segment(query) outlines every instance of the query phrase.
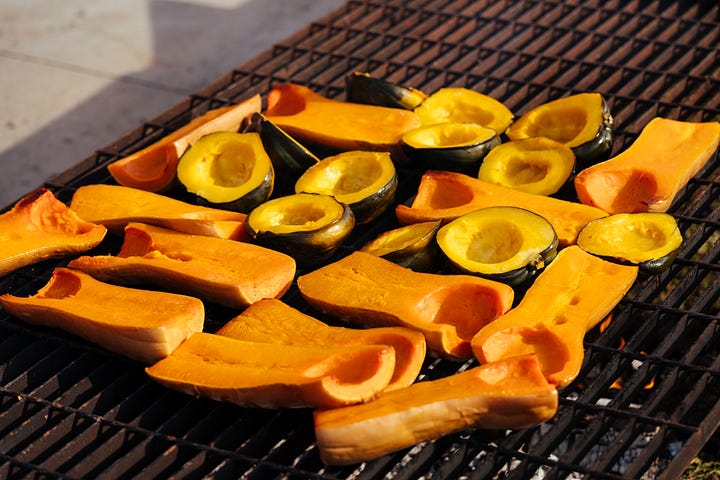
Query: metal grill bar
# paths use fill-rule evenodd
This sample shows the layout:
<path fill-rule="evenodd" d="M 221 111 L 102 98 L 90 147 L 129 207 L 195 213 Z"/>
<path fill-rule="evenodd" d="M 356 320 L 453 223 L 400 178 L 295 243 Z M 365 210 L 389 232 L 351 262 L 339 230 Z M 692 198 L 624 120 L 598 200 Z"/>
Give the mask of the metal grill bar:
<path fill-rule="evenodd" d="M 639 281 L 614 312 L 614 319 L 605 331 L 593 330 L 586 335 L 586 356 L 580 378 L 562 391 L 560 408 L 554 419 L 539 428 L 512 432 L 473 430 L 457 433 L 359 466 L 329 467 L 320 463 L 314 444 L 311 416 L 307 410 L 283 411 L 251 410 L 178 394 L 151 382 L 137 365 L 61 332 L 27 327 L 0 310 L 0 474 L 8 478 L 165 477 L 366 479 L 387 476 L 394 478 L 656 478 L 676 478 L 720 425 L 720 182 L 720 161 L 716 155 L 677 198 L 672 208 L 685 240 L 678 259 L 665 274 Z M 344 98 L 344 76 L 357 70 L 431 92 L 445 86 L 466 86 L 500 99 L 518 115 L 545 101 L 581 91 L 600 91 L 608 101 L 616 121 L 616 152 L 626 148 L 654 115 L 692 121 L 720 119 L 720 6 L 714 2 L 654 1 L 565 2 L 560 0 L 479 2 L 470 0 L 352 1 L 244 65 L 239 67 L 46 184 L 67 204 L 79 185 L 112 182 L 105 167 L 112 161 L 148 145 L 206 111 L 269 90 L 275 83 L 289 81 L 304 84 L 331 98 Z M 45 284 L 57 262 L 45 262 L 0 279 L 0 291 L 29 296 Z M 428 358 L 419 379 L 441 378 L 468 366 Z M 391 213 L 382 222 L 359 231 L 343 252 L 352 250 L 393 224 Z M 236 314 L 209 305 L 206 330 L 213 331 Z M 405 182 L 397 196 L 404 202 L 414 193 L 416 176 L 403 171 Z M 294 289 L 283 299 L 308 312 Z M 120 247 L 117 237 L 106 248 L 112 252 Z"/>

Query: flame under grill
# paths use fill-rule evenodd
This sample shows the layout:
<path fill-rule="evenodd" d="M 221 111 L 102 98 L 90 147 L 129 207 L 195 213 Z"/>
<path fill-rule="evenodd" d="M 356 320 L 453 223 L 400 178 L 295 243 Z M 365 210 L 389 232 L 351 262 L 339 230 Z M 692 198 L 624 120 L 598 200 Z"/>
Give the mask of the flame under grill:
<path fill-rule="evenodd" d="M 27 327 L 0 310 L 0 475 L 7 478 L 118 478 L 141 477 L 287 479 L 394 478 L 676 478 L 712 436 L 720 421 L 720 162 L 718 155 L 693 179 L 671 207 L 685 239 L 680 255 L 667 273 L 638 282 L 616 309 L 613 322 L 603 332 L 593 331 L 586 338 L 586 358 L 580 378 L 561 392 L 560 408 L 554 419 L 539 428 L 506 432 L 468 430 L 358 466 L 326 467 L 318 460 L 310 412 L 302 409 L 277 411 L 246 409 L 175 393 L 150 381 L 140 366 L 61 332 Z M 107 164 L 152 142 L 209 109 L 259 93 L 265 95 L 276 82 L 298 82 L 332 98 L 344 98 L 344 76 L 357 70 L 430 92 L 444 86 L 466 86 L 502 100 L 517 115 L 544 101 L 583 91 L 602 92 L 614 113 L 617 135 L 615 153 L 627 147 L 651 117 L 662 116 L 689 121 L 720 120 L 720 5 L 712 1 L 571 1 L 373 0 L 351 1 L 250 62 L 226 74 L 191 97 L 46 184 L 66 204 L 79 185 L 110 182 Z M 57 262 L 49 261 L 0 278 L 0 291 L 30 296 L 45 284 Z M 343 253 L 355 248 L 393 224 L 392 212 L 376 224 L 359 231 Z M 428 358 L 421 377 L 434 378 L 452 374 L 463 366 Z M 207 330 L 212 332 L 236 313 L 208 305 Z M 398 192 L 398 201 L 406 201 L 417 187 L 409 182 Z M 292 289 L 284 300 L 299 305 L 298 293 Z M 621 377 L 622 388 L 611 387 Z"/>

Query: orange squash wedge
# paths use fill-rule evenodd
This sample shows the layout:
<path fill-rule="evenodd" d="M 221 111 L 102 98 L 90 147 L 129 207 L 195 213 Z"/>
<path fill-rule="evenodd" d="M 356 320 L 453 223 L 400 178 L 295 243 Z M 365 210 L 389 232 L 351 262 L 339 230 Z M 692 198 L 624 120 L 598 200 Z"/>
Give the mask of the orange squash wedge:
<path fill-rule="evenodd" d="M 56 268 L 48 283 L 32 297 L 19 297 L 8 294 L 0 295 L 0 304 L 10 314 L 28 323 L 60 329 L 81 337 L 106 349 L 147 364 L 153 363 L 167 356 L 190 335 L 202 331 L 204 320 L 204 304 L 196 298 L 169 293 L 127 288 L 101 282 L 80 271 L 66 268 Z"/>
<path fill-rule="evenodd" d="M 296 282 L 301 294 L 309 304 L 322 312 L 360 326 L 399 326 L 412 328 L 422 332 L 426 339 L 428 351 L 434 355 L 453 360 L 464 360 L 472 357 L 470 342 L 473 336 L 483 327 L 507 311 L 512 305 L 514 293 L 512 288 L 504 284 L 468 275 L 446 275 L 416 272 L 369 253 L 357 251 L 341 259 L 299 277 Z"/>
<path fill-rule="evenodd" d="M 556 231 L 560 248 L 575 244 L 579 232 L 589 221 L 608 215 L 603 210 L 583 204 L 525 192 L 483 181 L 460 173 L 437 170 L 426 171 L 422 177 L 415 198 L 410 206 L 398 204 L 395 211 L 398 221 L 404 225 L 421 222 L 441 220 L 445 223 L 478 209 L 495 206 L 512 206 L 526 209 L 547 219 Z"/>
<path fill-rule="evenodd" d="M 160 192 L 166 190 L 175 183 L 178 162 L 183 153 L 199 139 L 206 134 L 223 131 L 237 132 L 245 119 L 254 113 L 259 113 L 262 107 L 260 95 L 256 95 L 237 104 L 210 110 L 203 115 L 191 120 L 189 123 L 152 144 L 109 165 L 107 170 L 117 182 L 122 185 L 152 192 Z"/>
<path fill-rule="evenodd" d="M 194 205 L 159 194 L 123 186 L 100 184 L 93 184 L 79 187 L 73 196 L 70 206 L 80 217 L 87 221 L 104 225 L 111 230 L 119 232 L 130 222 L 144 223 L 196 235 L 204 235 L 235 240 L 247 240 L 245 225 L 246 214 L 242 213 Z"/>
<path fill-rule="evenodd" d="M 57 199 L 49 189 L 41 188 L 18 201 L 10 210 L 0 216 L 0 276 L 4 275 L 40 261 L 85 252 L 96 246 L 104 239 L 107 229 L 103 226 L 82 220 L 77 214 Z"/>
<path fill-rule="evenodd" d="M 479 366 L 444 378 L 418 382 L 404 389 L 383 393 L 376 400 L 364 404 L 332 409 L 321 409 L 314 412 L 315 433 L 321 461 L 330 465 L 352 464 L 371 460 L 424 441 L 431 441 L 448 434 L 468 428 L 499 429 L 530 428 L 553 418 L 558 406 L 558 396 L 555 387 L 545 380 L 534 356 L 523 356 Z"/>
<path fill-rule="evenodd" d="M 712 157 L 720 142 L 720 122 L 685 122 L 655 116 L 643 129 L 635 141 L 626 149 L 614 157 L 578 172 L 573 182 L 580 201 L 612 213 L 667 212 L 677 194 L 687 183 Z"/>
<path fill-rule="evenodd" d="M 284 344 L 285 345 L 311 345 L 328 347 L 366 345 L 389 345 L 395 350 L 395 370 L 392 378 L 385 390 L 391 390 L 408 386 L 414 382 L 421 369 L 425 358 L 426 348 L 424 336 L 418 331 L 402 327 L 383 327 L 363 329 L 355 329 L 328 325 L 284 303 L 280 300 L 267 298 L 250 305 L 241 315 L 234 318 L 217 331 L 217 334 L 247 341 Z"/>
<path fill-rule="evenodd" d="M 124 243 L 118 255 L 82 256 L 71 261 L 67 266 L 81 270 L 102 281 L 132 285 L 154 285 L 166 290 L 187 294 L 234 308 L 243 308 L 263 298 L 279 298 L 288 290 L 294 279 L 296 269 L 294 260 L 287 255 L 253 244 L 206 236 L 192 235 L 138 223 L 129 223 L 125 229 Z"/>
<path fill-rule="evenodd" d="M 152 379 L 168 387 L 188 394 L 237 404 L 246 407 L 278 408 L 309 407 L 330 408 L 368 401 L 374 398 L 387 386 L 394 371 L 394 353 L 391 346 L 369 345 L 349 347 L 304 346 L 244 341 L 224 336 L 207 333 L 198 333 L 186 340 L 170 356 L 145 369 Z"/>
<path fill-rule="evenodd" d="M 535 280 L 517 306 L 479 331 L 472 340 L 472 348 L 479 361 L 486 363 L 533 353 L 538 357 L 544 374 L 551 383 L 561 386 L 570 384 L 580 371 L 584 355 L 583 340 L 585 334 L 609 314 L 632 286 L 638 274 L 638 267 L 613 263 L 587 253 L 575 245 L 561 250 L 553 261 Z"/>
<path fill-rule="evenodd" d="M 341 150 L 389 150 L 395 146 L 405 132 L 420 126 L 419 117 L 411 111 L 394 108 L 332 100 L 316 93 L 304 86 L 290 83 L 278 84 L 268 93 L 265 117 L 273 123 L 298 139 Z"/>

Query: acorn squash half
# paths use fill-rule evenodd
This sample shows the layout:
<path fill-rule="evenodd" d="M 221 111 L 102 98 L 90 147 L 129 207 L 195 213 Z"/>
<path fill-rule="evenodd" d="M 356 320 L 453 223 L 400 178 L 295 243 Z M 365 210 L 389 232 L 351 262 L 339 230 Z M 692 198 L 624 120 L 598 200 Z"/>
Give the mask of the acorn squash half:
<path fill-rule="evenodd" d="M 474 123 L 460 122 L 447 122 L 438 124 L 423 126 L 406 132 L 401 139 L 401 147 L 405 155 L 413 162 L 419 163 L 420 167 L 461 172 L 471 174 L 476 172 L 484 157 L 495 147 L 502 142 L 494 129 Z"/>
<path fill-rule="evenodd" d="M 427 98 L 427 94 L 418 89 L 402 85 L 382 79 L 374 77 L 367 73 L 358 72 L 355 72 L 345 77 L 345 82 L 346 98 L 348 102 L 352 102 L 379 106 L 412 110 L 418 106 Z"/>
<path fill-rule="evenodd" d="M 178 179 L 188 192 L 196 195 L 201 202 L 219 208 L 246 213 L 269 198 L 272 194 L 274 182 L 274 170 L 270 158 L 264 149 L 260 134 L 253 133 L 215 132 L 202 137 L 180 158 L 177 169 Z"/>
<path fill-rule="evenodd" d="M 316 193 L 334 196 L 340 202 L 348 205 L 352 210 L 358 224 L 368 223 L 378 217 L 392 204 L 398 184 L 398 179 L 394 165 L 388 152 L 360 151 L 349 151 L 325 158 L 305 171 L 295 183 L 295 193 Z"/>
<path fill-rule="evenodd" d="M 573 172 L 575 164 L 575 156 L 572 149 L 563 144 L 551 139 L 543 137 L 533 137 L 504 143 L 491 150 L 483 160 L 478 172 L 478 178 L 484 181 L 539 195 L 551 195 L 559 191 L 569 180 Z"/>
<path fill-rule="evenodd" d="M 271 199 L 255 208 L 248 214 L 245 225 L 248 236 L 260 245 L 282 252 L 294 258 L 299 266 L 304 267 L 318 264 L 330 258 L 352 232 L 355 226 L 354 214 L 348 205 L 340 202 L 330 195 L 311 193 L 300 193 Z"/>
<path fill-rule="evenodd" d="M 436 260 L 437 254 L 437 245 L 434 238 L 441 225 L 441 221 L 429 221 L 416 223 L 385 231 L 363 246 L 360 250 L 383 258 L 404 267 L 420 272 L 429 270 Z"/>
<path fill-rule="evenodd" d="M 512 122 L 514 117 L 513 113 L 501 102 L 491 97 L 471 89 L 455 87 L 440 88 L 428 97 L 423 103 L 414 110 L 420 119 L 422 125 L 430 125 L 448 122 L 466 122 L 479 124 L 492 129 L 499 135 L 505 132 Z"/>
<path fill-rule="evenodd" d="M 641 273 L 650 275 L 660 273 L 668 269 L 676 257 L 683 240 L 675 219 L 670 214 L 655 212 L 644 213 L 623 213 L 611 215 L 589 222 L 579 233 L 577 242 L 578 246 L 587 252 L 599 256 L 604 259 L 624 264 L 638 265 Z"/>
<path fill-rule="evenodd" d="M 550 222 L 540 215 L 518 207 L 499 206 L 480 209 L 462 216 L 450 222 L 439 230 L 437 236 L 438 245 L 451 264 L 464 273 L 474 274 L 505 283 L 515 287 L 523 285 L 554 259 L 557 253 L 558 238 Z"/>
<path fill-rule="evenodd" d="M 614 142 L 613 117 L 605 100 L 600 93 L 581 93 L 561 98 L 536 106 L 525 113 L 508 128 L 506 134 L 512 141 L 530 137 L 547 137 L 564 144 L 571 148 L 575 154 L 578 164 L 583 167 L 605 160 L 610 156 Z"/>

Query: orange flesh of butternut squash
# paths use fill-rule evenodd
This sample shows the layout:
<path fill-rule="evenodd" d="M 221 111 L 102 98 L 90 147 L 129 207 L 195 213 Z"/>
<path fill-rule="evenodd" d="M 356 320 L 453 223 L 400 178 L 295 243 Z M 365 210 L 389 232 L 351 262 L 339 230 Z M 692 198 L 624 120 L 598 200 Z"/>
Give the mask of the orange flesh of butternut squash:
<path fill-rule="evenodd" d="M 464 360 L 472 357 L 470 342 L 472 338 L 481 328 L 507 311 L 512 305 L 514 293 L 510 286 L 471 275 L 446 275 L 416 272 L 371 254 L 356 251 L 342 259 L 299 277 L 297 283 L 300 293 L 310 305 L 334 317 L 362 326 L 402 326 L 418 330 L 425 336 L 428 351 L 434 355 L 453 360 Z"/>
<path fill-rule="evenodd" d="M 720 122 L 688 122 L 656 117 L 645 126 L 638 137 L 627 149 L 610 159 L 587 168 L 579 173 L 573 181 L 580 202 L 600 208 L 610 213 L 667 212 L 677 194 L 687 183 L 712 157 L 720 141 Z"/>
<path fill-rule="evenodd" d="M 224 131 L 237 132 L 246 117 L 254 113 L 260 113 L 262 106 L 260 95 L 256 95 L 240 103 L 211 110 L 199 117 L 192 119 L 189 123 L 152 144 L 109 165 L 107 170 L 119 184 L 152 192 L 159 192 L 167 189 L 175 182 L 178 160 L 188 148 L 204 135 L 215 132 Z"/>
<path fill-rule="evenodd" d="M 366 345 L 389 345 L 395 350 L 395 372 L 385 391 L 408 386 L 414 382 L 422 367 L 426 352 L 426 343 L 423 335 L 415 330 L 402 327 L 383 327 L 363 329 L 355 329 L 328 325 L 276 299 L 263 299 L 252 304 L 240 315 L 232 319 L 219 330 L 216 334 L 247 341 L 284 344 L 289 345 L 312 345 L 328 347 Z"/>
<path fill-rule="evenodd" d="M 169 293 L 127 288 L 101 282 L 80 271 L 66 268 L 56 268 L 49 282 L 32 297 L 19 297 L 7 294 L 0 295 L 0 304 L 10 314 L 28 323 L 64 330 L 112 351 L 141 362 L 150 364 L 167 356 L 184 340 L 194 333 L 202 331 L 204 320 L 204 307 L 202 302 L 196 298 Z"/>
<path fill-rule="evenodd" d="M 551 383 L 562 386 L 568 385 L 579 373 L 584 356 L 583 341 L 584 335 L 608 315 L 631 287 L 637 277 L 638 267 L 613 263 L 587 253 L 577 246 L 570 246 L 560 251 L 556 257 L 535 280 L 517 306 L 479 331 L 472 340 L 472 349 L 480 362 L 493 362 L 512 357 L 533 353 L 538 357 L 545 375 Z"/>
<path fill-rule="evenodd" d="M 459 173 L 435 170 L 426 172 L 421 179 L 416 196 L 410 206 L 400 204 L 396 206 L 396 216 L 402 225 L 421 222 L 441 220 L 446 223 L 474 210 L 494 206 L 512 206 L 526 209 L 542 216 L 549 221 L 557 233 L 559 246 L 563 247 L 575 244 L 579 232 L 589 221 L 608 215 L 603 210 L 576 202 L 566 201 L 546 196 L 529 193 L 490 183 Z"/>
<path fill-rule="evenodd" d="M 246 215 L 242 213 L 194 205 L 162 195 L 129 187 L 101 184 L 80 186 L 73 196 L 70 206 L 80 217 L 87 221 L 104 225 L 111 230 L 120 231 L 130 222 L 143 223 L 166 228 L 186 233 L 243 241 L 248 239 L 244 226 Z"/>
<path fill-rule="evenodd" d="M 394 369 L 394 353 L 392 347 L 381 345 L 369 345 L 349 347 L 303 346 L 244 341 L 224 336 L 207 333 L 198 333 L 189 338 L 169 356 L 146 369 L 151 378 L 168 387 L 193 395 L 229 402 L 248 407 L 278 408 L 285 407 L 319 407 L 330 408 L 368 401 L 376 397 L 388 384 Z"/>
<path fill-rule="evenodd" d="M 279 298 L 288 290 L 294 279 L 296 268 L 294 259 L 284 254 L 253 244 L 206 236 L 192 235 L 138 223 L 129 223 L 125 229 L 124 243 L 118 255 L 82 256 L 70 262 L 67 266 L 81 270 L 102 281 L 125 284 L 149 284 L 212 301 L 229 307 L 243 308 L 263 298 Z"/>
<path fill-rule="evenodd" d="M 407 110 L 332 100 L 316 93 L 301 85 L 289 83 L 276 85 L 268 94 L 265 117 L 294 137 L 341 150 L 388 150 L 395 146 L 403 134 L 407 131 L 420 126 L 420 118 L 414 113 Z"/>
<path fill-rule="evenodd" d="M 77 214 L 57 199 L 51 191 L 41 188 L 18 201 L 10 210 L 0 216 L 0 276 L 40 261 L 85 252 L 96 246 L 104 239 L 107 229 L 103 226 L 82 220 Z"/>
<path fill-rule="evenodd" d="M 381 394 L 376 400 L 360 405 L 331 409 L 315 410 L 314 415 L 315 433 L 322 462 L 332 465 L 351 464 L 370 460 L 424 441 L 431 441 L 444 435 L 470 427 L 496 429 L 529 428 L 551 419 L 559 407 L 556 388 L 546 381 L 535 358 L 530 355 L 478 366 L 444 378 L 418 382 L 406 388 Z"/>

